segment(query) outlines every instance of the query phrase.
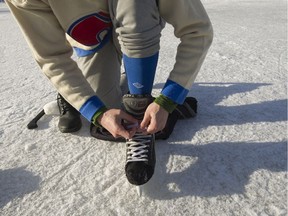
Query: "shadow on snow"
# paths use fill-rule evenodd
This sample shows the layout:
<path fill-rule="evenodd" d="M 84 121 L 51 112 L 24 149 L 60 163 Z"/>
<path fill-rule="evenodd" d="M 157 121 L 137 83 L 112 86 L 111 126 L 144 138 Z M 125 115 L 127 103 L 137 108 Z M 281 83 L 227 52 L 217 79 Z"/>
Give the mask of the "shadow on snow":
<path fill-rule="evenodd" d="M 185 196 L 213 197 L 221 195 L 244 194 L 246 185 L 249 181 L 249 177 L 255 170 L 264 169 L 274 172 L 287 171 L 287 151 L 286 142 L 264 143 L 247 143 L 243 142 L 227 143 L 213 143 L 199 146 L 178 144 L 169 144 L 161 142 L 157 144 L 157 163 L 155 173 L 152 179 L 147 184 L 143 186 L 143 190 L 147 196 L 157 199 L 172 199 Z M 184 170 L 181 169 L 181 163 L 176 156 L 188 157 L 191 162 L 188 168 L 184 165 Z M 173 160 L 180 168 L 180 170 L 175 169 L 174 165 Z M 171 170 L 165 169 L 168 163 Z M 187 164 L 187 157 L 185 161 Z"/>
<path fill-rule="evenodd" d="M 248 123 L 270 122 L 287 121 L 287 100 L 276 100 L 266 101 L 259 103 L 255 103 L 233 106 L 218 105 L 223 100 L 235 94 L 240 94 L 244 101 L 246 95 L 252 91 L 262 87 L 270 86 L 270 84 L 262 83 L 196 83 L 193 87 L 193 96 L 190 92 L 190 96 L 196 97 L 198 101 L 198 115 L 193 119 L 178 121 L 174 131 L 170 138 L 170 140 L 184 141 L 191 140 L 194 136 L 196 132 L 211 126 L 219 126 L 240 125 Z M 156 84 L 153 88 L 162 88 L 163 84 Z M 184 129 L 185 133 L 180 134 Z"/>
<path fill-rule="evenodd" d="M 28 171 L 23 168 L 13 168 L 15 169 L 0 170 L 0 208 L 4 207 L 5 205 L 14 199 L 23 197 L 25 195 L 37 190 L 39 187 L 40 181 L 41 181 L 40 177 L 36 176 L 32 173 Z"/>
<path fill-rule="evenodd" d="M 236 106 L 230 106 L 216 105 L 229 96 L 239 93 L 244 94 L 262 87 L 268 86 L 270 84 L 240 83 L 196 83 L 193 88 L 194 97 L 199 101 L 199 110 L 198 115 L 195 119 L 191 119 L 178 122 L 172 135 L 168 141 L 158 141 L 156 146 L 157 162 L 155 173 L 152 179 L 143 188 L 144 192 L 149 196 L 156 199 L 173 199 L 178 197 L 189 196 L 212 197 L 221 195 L 244 194 L 246 185 L 249 181 L 249 177 L 255 170 L 264 169 L 274 172 L 287 171 L 287 150 L 286 141 L 261 143 L 262 142 L 240 142 L 236 140 L 232 143 L 224 142 L 221 143 L 217 142 L 198 146 L 190 144 L 181 144 L 183 141 L 191 140 L 196 132 L 211 126 L 216 126 L 239 125 L 247 123 L 287 121 L 287 100 L 282 100 L 268 101 L 259 103 L 247 104 Z M 181 158 L 176 156 L 180 156 L 185 158 L 185 163 L 181 163 Z M 153 87 L 159 88 L 163 86 L 162 84 L 157 84 Z M 179 142 L 180 144 L 170 144 L 171 142 Z M 187 167 L 187 160 L 189 163 Z"/>

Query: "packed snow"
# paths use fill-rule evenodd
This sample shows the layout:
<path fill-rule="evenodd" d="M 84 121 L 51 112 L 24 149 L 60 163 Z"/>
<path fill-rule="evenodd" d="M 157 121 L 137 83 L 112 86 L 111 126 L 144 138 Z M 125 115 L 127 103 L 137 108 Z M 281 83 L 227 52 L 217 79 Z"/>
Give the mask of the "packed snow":
<path fill-rule="evenodd" d="M 42 108 L 47 103 L 56 99 L 56 92 L 37 66 L 16 23 L 4 3 L 0 3 L 0 131 L 0 215 L 11 216 L 51 215 L 108 216 L 112 215 L 203 216 L 258 216 L 287 216 L 287 11 L 287 2 L 283 0 L 202 0 L 214 26 L 214 41 L 201 70 L 189 94 L 197 98 L 199 103 L 198 117 L 192 119 L 179 121 L 171 137 L 165 141 L 158 141 L 156 146 L 157 162 L 155 175 L 142 189 L 142 197 L 138 196 L 135 186 L 129 184 L 124 174 L 125 156 L 125 144 L 101 141 L 91 137 L 89 131 L 89 123 L 83 119 L 83 126 L 80 131 L 72 134 L 61 134 L 57 127 L 58 117 L 44 116 L 38 123 L 38 128 L 34 130 L 27 130 L 26 125 Z M 153 94 L 159 93 L 173 65 L 178 40 L 174 38 L 172 26 L 167 25 L 163 32 L 159 64 L 155 80 Z"/>

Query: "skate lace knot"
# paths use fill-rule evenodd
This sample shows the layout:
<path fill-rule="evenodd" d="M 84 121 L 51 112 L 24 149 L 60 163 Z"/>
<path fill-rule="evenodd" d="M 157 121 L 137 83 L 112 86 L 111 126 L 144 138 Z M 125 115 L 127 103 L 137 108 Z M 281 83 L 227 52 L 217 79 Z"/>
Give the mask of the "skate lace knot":
<path fill-rule="evenodd" d="M 149 147 L 151 140 L 151 135 L 147 135 L 139 134 L 136 133 L 132 139 L 130 139 L 126 142 L 127 148 L 127 162 L 144 161 L 148 161 L 148 155 L 147 155 Z"/>

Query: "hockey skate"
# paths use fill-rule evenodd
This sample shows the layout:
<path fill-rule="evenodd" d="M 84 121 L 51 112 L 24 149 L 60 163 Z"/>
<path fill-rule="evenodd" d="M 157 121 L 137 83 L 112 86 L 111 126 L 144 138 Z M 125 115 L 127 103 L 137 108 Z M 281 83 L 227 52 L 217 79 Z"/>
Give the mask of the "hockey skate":
<path fill-rule="evenodd" d="M 154 170 L 156 161 L 155 152 L 155 138 L 154 134 L 148 134 L 136 133 L 133 138 L 126 141 L 126 160 L 125 171 L 127 179 L 131 184 L 138 186 L 142 185 L 148 182 L 154 174 Z M 127 112 L 139 120 L 143 119 L 144 114 L 147 107 L 154 99 L 149 95 L 130 95 L 128 94 L 123 96 L 123 104 L 126 111 Z"/>
<path fill-rule="evenodd" d="M 82 124 L 81 122 L 80 113 L 73 107 L 59 94 L 57 96 L 57 101 L 59 109 L 60 114 L 58 126 L 59 130 L 63 133 L 68 133 L 75 132 L 81 129 Z"/>

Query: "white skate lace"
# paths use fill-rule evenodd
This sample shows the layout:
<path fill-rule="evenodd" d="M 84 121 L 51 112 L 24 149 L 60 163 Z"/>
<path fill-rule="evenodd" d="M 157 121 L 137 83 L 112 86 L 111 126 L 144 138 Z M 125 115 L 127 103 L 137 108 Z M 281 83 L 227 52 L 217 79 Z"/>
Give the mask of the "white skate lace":
<path fill-rule="evenodd" d="M 134 137 L 126 142 L 127 148 L 127 158 L 126 162 L 146 161 L 148 161 L 148 157 L 147 152 L 148 154 L 148 148 L 151 141 L 151 135 L 145 135 L 138 133 L 138 134 L 136 133 Z"/>

